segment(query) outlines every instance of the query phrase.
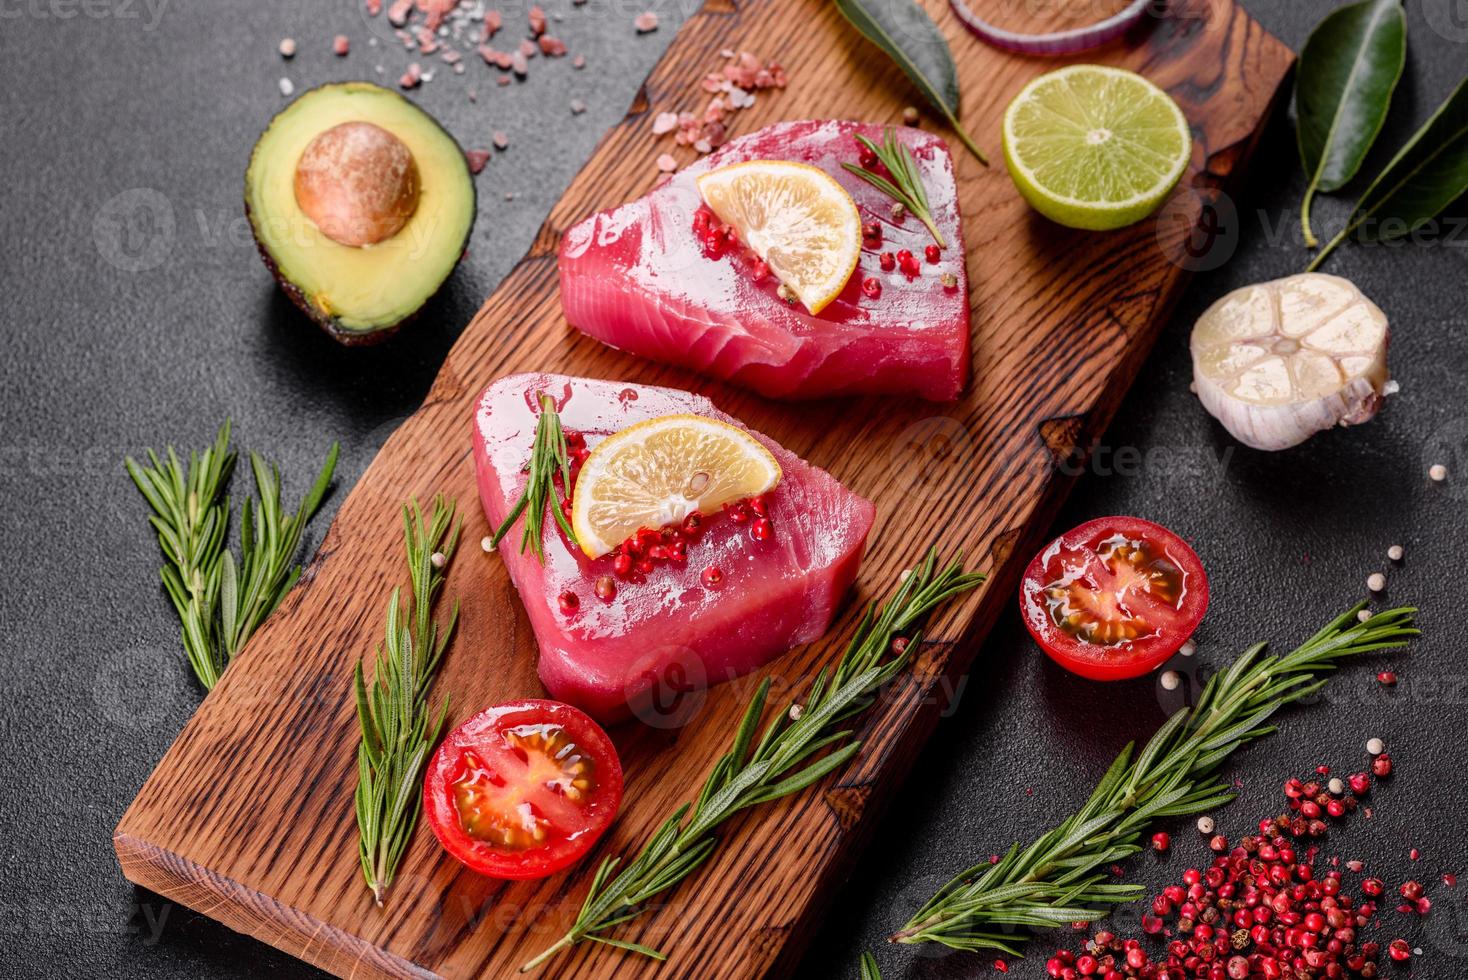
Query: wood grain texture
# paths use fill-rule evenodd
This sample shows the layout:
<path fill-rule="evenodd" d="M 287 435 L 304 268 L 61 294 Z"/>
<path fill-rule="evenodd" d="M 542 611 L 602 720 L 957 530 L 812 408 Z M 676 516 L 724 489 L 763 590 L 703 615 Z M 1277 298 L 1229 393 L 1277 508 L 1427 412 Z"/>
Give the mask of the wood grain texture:
<path fill-rule="evenodd" d="M 117 827 L 114 844 L 128 878 L 341 976 L 505 976 L 564 931 L 601 856 L 635 849 L 670 811 L 695 794 L 761 675 L 774 677 L 774 700 L 794 694 L 841 649 L 859 611 L 854 601 L 825 640 L 791 652 L 752 677 L 714 689 L 689 725 L 673 732 L 628 725 L 612 732 L 628 774 L 626 806 L 614 830 L 579 868 L 538 883 L 495 883 L 460 869 L 420 827 L 384 909 L 375 908 L 359 877 L 353 809 L 356 727 L 349 677 L 378 642 L 388 591 L 403 577 L 397 508 L 408 496 L 448 492 L 461 502 L 467 545 L 451 567 L 447 590 L 463 598 L 462 623 L 438 684 L 453 695 L 453 722 L 486 704 L 539 693 L 532 634 L 500 561 L 475 547 L 487 528 L 478 507 L 469 447 L 472 401 L 486 383 L 509 372 L 538 369 L 694 389 L 877 502 L 878 514 L 855 600 L 880 597 L 929 542 L 962 549 L 992 576 L 987 586 L 938 616 L 914 665 L 859 722 L 864 749 L 843 772 L 794 797 L 748 812 L 722 829 L 723 845 L 701 871 L 620 935 L 667 951 L 664 965 L 592 943 L 550 962 L 542 975 L 561 977 L 749 977 L 794 970 L 806 935 L 933 727 L 950 684 L 970 667 L 979 639 L 1010 602 L 1021 562 L 1037 545 L 1075 470 L 1056 467 L 1103 431 L 1188 278 L 1181 257 L 1202 209 L 1242 171 L 1292 56 L 1228 0 L 1181 0 L 1128 43 L 1087 57 L 1139 70 L 1177 97 L 1195 130 L 1193 167 L 1160 217 L 1108 236 L 1068 232 L 1029 212 L 1003 172 L 956 153 L 968 248 L 974 342 L 971 389 L 953 406 L 877 397 L 785 406 L 684 372 L 618 354 L 574 332 L 560 315 L 553 255 L 563 230 L 592 211 L 636 197 L 650 188 L 661 143 L 650 137 L 653 110 L 702 109 L 698 80 L 721 63 L 721 48 L 746 48 L 786 65 L 792 84 L 734 117 L 736 136 L 778 119 L 834 116 L 893 122 L 915 97 L 899 73 L 842 22 L 831 5 L 810 0 L 711 0 L 684 27 L 623 122 L 608 133 L 519 264 L 457 341 L 423 407 L 392 436 L 345 502 L 301 583 L 245 650 L 179 736 Z M 931 0 L 960 63 L 966 125 L 995 157 L 1002 108 L 1027 79 L 1055 64 L 1009 56 L 975 43 Z"/>

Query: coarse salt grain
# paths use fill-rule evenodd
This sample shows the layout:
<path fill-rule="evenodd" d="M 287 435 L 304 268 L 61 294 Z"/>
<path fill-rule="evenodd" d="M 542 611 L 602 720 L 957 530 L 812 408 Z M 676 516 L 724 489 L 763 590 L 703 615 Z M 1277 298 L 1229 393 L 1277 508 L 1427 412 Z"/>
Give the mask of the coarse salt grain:
<path fill-rule="evenodd" d="M 350 39 L 345 35 L 338 34 L 333 40 L 333 53 L 339 57 L 348 55 L 350 48 Z"/>
<path fill-rule="evenodd" d="M 1364 623 L 1371 619 L 1372 613 L 1366 609 L 1362 609 L 1358 611 L 1357 616 L 1359 622 Z"/>
<path fill-rule="evenodd" d="M 1403 546 L 1394 544 L 1389 547 L 1387 551 L 1388 558 L 1393 561 L 1401 561 L 1404 556 L 1404 550 Z"/>
<path fill-rule="evenodd" d="M 678 114 L 671 112 L 661 112 L 655 118 L 652 127 L 652 135 L 663 135 L 674 130 L 678 125 Z"/>
<path fill-rule="evenodd" d="M 291 38 L 287 37 L 279 41 L 278 50 L 282 58 L 291 59 L 295 55 L 297 48 L 296 42 Z"/>
<path fill-rule="evenodd" d="M 1178 652 L 1185 657 L 1191 657 L 1195 655 L 1197 647 L 1195 641 L 1190 638 L 1183 643 Z"/>
<path fill-rule="evenodd" d="M 1431 480 L 1435 482 L 1443 482 L 1447 477 L 1447 468 L 1442 464 L 1433 464 L 1429 469 L 1428 474 Z"/>
<path fill-rule="evenodd" d="M 1164 690 L 1171 691 L 1175 690 L 1181 685 L 1181 676 L 1178 672 L 1171 670 L 1167 670 L 1162 673 L 1159 678 L 1161 686 Z"/>
<path fill-rule="evenodd" d="M 1368 589 L 1372 592 L 1380 592 L 1384 590 L 1386 586 L 1386 579 L 1383 573 L 1376 572 L 1369 575 L 1366 582 Z"/>
<path fill-rule="evenodd" d="M 283 77 L 279 79 L 278 86 L 280 92 L 282 96 L 287 97 L 291 96 L 294 90 L 294 86 L 292 82 L 289 78 Z"/>
<path fill-rule="evenodd" d="M 660 172 L 667 173 L 673 173 L 677 168 L 677 160 L 670 154 L 664 153 L 659 155 L 656 161 L 657 168 Z"/>
<path fill-rule="evenodd" d="M 646 33 L 654 31 L 657 29 L 659 21 L 658 15 L 654 12 L 650 11 L 646 11 L 637 15 L 634 21 L 634 26 L 638 33 Z"/>
<path fill-rule="evenodd" d="M 1375 756 L 1382 754 L 1385 750 L 1384 742 L 1378 737 L 1371 737 L 1366 744 L 1366 750 L 1370 755 Z"/>

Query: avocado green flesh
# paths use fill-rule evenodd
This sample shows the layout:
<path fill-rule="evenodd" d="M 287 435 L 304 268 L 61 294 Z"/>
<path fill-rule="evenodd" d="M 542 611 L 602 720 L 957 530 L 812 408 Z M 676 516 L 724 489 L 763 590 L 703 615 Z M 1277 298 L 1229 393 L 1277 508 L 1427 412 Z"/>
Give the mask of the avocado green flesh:
<path fill-rule="evenodd" d="M 302 308 L 336 337 L 348 341 L 393 328 L 417 312 L 442 285 L 465 250 L 477 207 L 474 186 L 463 151 L 432 117 L 399 94 L 365 82 L 321 86 L 303 94 L 273 120 L 257 143 L 246 174 L 245 204 L 256 239 L 278 281 Z M 312 139 L 332 127 L 348 121 L 368 121 L 392 133 L 407 146 L 416 161 L 421 183 L 419 203 L 411 218 L 393 237 L 361 248 L 343 245 L 325 236 L 297 206 L 294 190 L 295 165 Z"/>

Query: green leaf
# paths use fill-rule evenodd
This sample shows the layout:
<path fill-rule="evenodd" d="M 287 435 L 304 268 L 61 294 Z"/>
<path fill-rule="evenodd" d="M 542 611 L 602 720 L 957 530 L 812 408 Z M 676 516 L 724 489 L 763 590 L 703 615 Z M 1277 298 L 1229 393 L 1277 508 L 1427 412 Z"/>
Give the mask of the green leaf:
<path fill-rule="evenodd" d="M 959 121 L 960 95 L 956 67 L 947 42 L 938 26 L 914 0 L 834 0 L 838 11 L 865 37 L 884 51 L 907 76 L 933 107 L 943 114 L 965 147 L 983 164 L 988 162 Z"/>
<path fill-rule="evenodd" d="M 1312 271 L 1344 240 L 1355 233 L 1361 240 L 1378 241 L 1398 238 L 1418 230 L 1468 190 L 1468 79 L 1467 77 L 1399 151 L 1366 190 L 1342 231 L 1333 238 L 1309 266 Z"/>
<path fill-rule="evenodd" d="M 1309 182 L 1302 207 L 1301 221 L 1306 244 L 1313 248 L 1316 243 L 1310 224 L 1311 205 L 1315 192 L 1337 190 L 1355 175 L 1383 125 L 1393 92 L 1404 67 L 1406 45 L 1406 23 L 1400 0 L 1364 0 L 1335 10 L 1314 29 L 1300 55 L 1296 83 L 1297 134 L 1301 158 Z"/>
<path fill-rule="evenodd" d="M 860 965 L 860 976 L 861 980 L 881 980 L 881 974 L 875 959 L 870 952 L 865 951 L 861 954 Z"/>

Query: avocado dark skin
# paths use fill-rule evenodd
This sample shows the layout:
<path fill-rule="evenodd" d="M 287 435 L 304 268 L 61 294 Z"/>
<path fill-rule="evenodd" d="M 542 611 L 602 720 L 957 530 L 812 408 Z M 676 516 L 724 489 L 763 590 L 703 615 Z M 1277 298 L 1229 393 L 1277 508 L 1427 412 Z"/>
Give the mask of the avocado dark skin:
<path fill-rule="evenodd" d="M 436 120 L 397 93 L 368 83 L 333 83 L 308 90 L 274 117 L 253 150 L 245 176 L 245 212 L 261 259 L 282 290 L 301 311 L 337 342 L 346 346 L 368 346 L 381 343 L 394 336 L 401 327 L 415 319 L 423 307 L 441 288 L 466 252 L 477 209 L 477 195 L 462 148 Z M 315 99 L 334 98 L 340 95 L 367 95 L 371 98 L 353 100 L 354 109 L 360 106 L 363 121 L 376 122 L 371 112 L 375 99 L 399 100 L 413 107 L 412 124 L 422 126 L 452 149 L 453 159 L 463 168 L 462 173 L 442 172 L 444 168 L 430 168 L 423 179 L 461 182 L 465 193 L 455 206 L 467 207 L 468 212 L 462 234 L 454 244 L 452 262 L 444 262 L 447 268 L 427 267 L 420 263 L 399 269 L 389 267 L 387 274 L 409 276 L 442 274 L 437 284 L 409 309 L 389 315 L 382 324 L 366 328 L 347 326 L 335 315 L 312 303 L 304 289 L 281 270 L 281 264 L 262 232 L 264 215 L 257 212 L 250 176 L 263 149 L 269 151 L 268 139 L 277 123 Z M 426 161 L 418 160 L 418 167 L 423 168 Z M 295 207 L 293 199 L 287 206 Z"/>

